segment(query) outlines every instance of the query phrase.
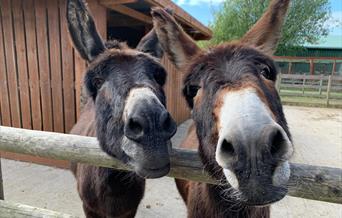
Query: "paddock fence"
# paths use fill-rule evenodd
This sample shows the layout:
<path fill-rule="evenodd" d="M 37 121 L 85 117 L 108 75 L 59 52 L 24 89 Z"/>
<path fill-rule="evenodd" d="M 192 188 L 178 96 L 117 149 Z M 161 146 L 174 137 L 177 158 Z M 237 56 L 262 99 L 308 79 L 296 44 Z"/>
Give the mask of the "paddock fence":
<path fill-rule="evenodd" d="M 334 104 L 342 104 L 342 76 L 334 76 L 330 75 L 328 76 L 322 75 L 292 74 L 279 74 L 277 82 L 277 89 L 280 95 L 280 96 L 290 98 L 307 98 L 320 103 L 328 107 Z"/>
<path fill-rule="evenodd" d="M 47 132 L 0 126 L 0 150 L 4 151 L 30 155 L 54 159 L 71 161 L 89 164 L 98 166 L 131 171 L 130 167 L 107 155 L 100 149 L 96 138 L 75 135 Z M 293 163 L 291 163 L 291 175 L 288 187 L 288 195 L 296 197 L 333 203 L 342 204 L 342 183 L 341 179 L 342 173 L 342 169 Z M 210 177 L 205 171 L 202 163 L 196 151 L 173 148 L 171 155 L 171 170 L 168 176 L 171 177 L 213 184 L 219 184 L 219 182 Z M 18 205 L 7 206 L 8 207 L 13 207 L 17 209 Z M 4 206 L 0 203 L 0 208 Z"/>

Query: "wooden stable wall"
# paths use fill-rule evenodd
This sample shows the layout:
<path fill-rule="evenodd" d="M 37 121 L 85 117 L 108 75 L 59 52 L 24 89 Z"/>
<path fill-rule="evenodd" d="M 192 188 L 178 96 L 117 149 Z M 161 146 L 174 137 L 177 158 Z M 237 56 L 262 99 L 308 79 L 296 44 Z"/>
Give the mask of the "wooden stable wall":
<path fill-rule="evenodd" d="M 0 125 L 29 129 L 59 132 L 69 132 L 79 116 L 80 98 L 81 87 L 86 64 L 72 47 L 68 34 L 65 16 L 66 12 L 66 0 L 0 0 Z M 166 90 L 169 111 L 178 123 L 189 118 L 189 111 L 181 94 L 182 75 L 178 73 L 169 61 L 165 57 L 163 61 L 169 73 Z M 97 0 L 88 0 L 90 9 L 95 19 L 97 27 L 104 39 L 107 35 L 107 9 L 99 4 Z M 56 165 L 60 162 L 41 160 L 37 158 L 24 157 L 17 155 L 2 153 L 2 156 L 12 158 Z"/>
<path fill-rule="evenodd" d="M 79 103 L 80 87 L 85 67 L 85 63 L 73 49 L 69 39 L 65 17 L 66 11 L 66 0 L 0 0 L 0 71 L 1 91 L 0 95 L 1 121 L 2 125 L 40 130 L 60 132 L 68 132 L 76 121 Z M 102 35 L 106 37 L 106 9 L 93 2 L 89 3 L 97 22 L 98 29 Z"/>
<path fill-rule="evenodd" d="M 183 96 L 182 91 L 182 87 L 184 75 L 178 70 L 175 67 L 165 56 L 162 61 L 163 66 L 167 69 L 168 74 L 167 81 L 165 88 L 165 93 L 167 97 L 167 108 L 170 113 L 171 113 L 172 117 L 176 120 L 178 124 L 190 118 L 190 111 Z"/>

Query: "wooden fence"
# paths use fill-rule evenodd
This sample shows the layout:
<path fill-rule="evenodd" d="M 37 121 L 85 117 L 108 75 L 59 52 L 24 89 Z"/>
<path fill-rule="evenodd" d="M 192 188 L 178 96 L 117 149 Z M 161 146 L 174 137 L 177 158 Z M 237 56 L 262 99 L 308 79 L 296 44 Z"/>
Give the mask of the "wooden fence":
<path fill-rule="evenodd" d="M 277 90 L 281 96 L 305 97 L 325 99 L 326 106 L 330 106 L 330 100 L 342 100 L 342 76 L 337 76 L 311 75 L 301 74 L 303 75 L 295 74 L 279 74 L 277 84 Z"/>
<path fill-rule="evenodd" d="M 96 138 L 73 135 L 45 132 L 5 127 L 0 126 L 0 150 L 51 158 L 85 163 L 99 166 L 125 170 L 131 170 L 130 168 L 119 161 L 108 156 L 104 153 L 100 149 Z M 301 164 L 291 164 L 291 175 L 289 184 L 289 195 L 303 198 L 342 204 L 342 184 L 341 180 L 342 170 L 336 168 L 312 166 Z M 202 163 L 196 151 L 177 149 L 173 149 L 171 156 L 171 171 L 169 176 L 184 179 L 209 183 L 216 184 L 219 182 L 214 180 L 205 173 Z"/>

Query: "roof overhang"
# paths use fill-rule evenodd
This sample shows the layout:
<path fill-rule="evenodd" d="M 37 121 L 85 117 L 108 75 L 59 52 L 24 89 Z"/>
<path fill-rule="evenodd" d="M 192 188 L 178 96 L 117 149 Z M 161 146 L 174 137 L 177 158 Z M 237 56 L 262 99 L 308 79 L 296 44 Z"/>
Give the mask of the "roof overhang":
<path fill-rule="evenodd" d="M 176 20 L 183 26 L 184 30 L 196 40 L 207 40 L 211 38 L 212 34 L 211 30 L 171 1 L 169 0 L 99 0 L 99 3 L 104 6 L 119 13 L 123 14 L 148 25 L 152 25 L 152 19 L 150 13 L 151 8 L 158 6 L 164 8 L 169 8 L 173 10 Z"/>

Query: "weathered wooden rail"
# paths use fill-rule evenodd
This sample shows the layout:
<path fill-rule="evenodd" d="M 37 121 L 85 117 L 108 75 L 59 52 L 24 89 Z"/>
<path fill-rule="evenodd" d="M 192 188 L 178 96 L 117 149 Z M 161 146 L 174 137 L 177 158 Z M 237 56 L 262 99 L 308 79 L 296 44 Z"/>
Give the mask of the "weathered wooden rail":
<path fill-rule="evenodd" d="M 322 104 L 328 107 L 330 106 L 330 101 L 335 100 L 342 101 L 342 93 L 341 95 L 342 87 L 342 76 L 331 76 L 317 75 L 295 74 L 278 74 L 277 89 L 281 96 L 286 97 L 303 97 L 316 98 L 322 99 Z"/>
<path fill-rule="evenodd" d="M 20 129 L 0 126 L 0 150 L 43 157 L 80 162 L 99 166 L 125 170 L 131 170 L 130 168 L 119 161 L 110 157 L 101 151 L 96 138 L 73 135 Z M 314 166 L 291 163 L 292 173 L 289 184 L 289 195 L 296 197 L 329 202 L 342 204 L 342 183 L 341 178 L 342 174 L 342 170 L 337 168 Z M 171 171 L 169 176 L 178 178 L 215 184 L 217 182 L 208 176 L 203 169 L 203 166 L 196 152 L 187 150 L 173 149 L 171 156 Z"/>
<path fill-rule="evenodd" d="M 0 201 L 0 217 L 7 218 L 29 218 L 27 217 L 34 218 L 75 218 L 77 217 L 73 216 L 45 209 L 30 206 L 17 203 L 8 202 L 1 200 Z"/>

